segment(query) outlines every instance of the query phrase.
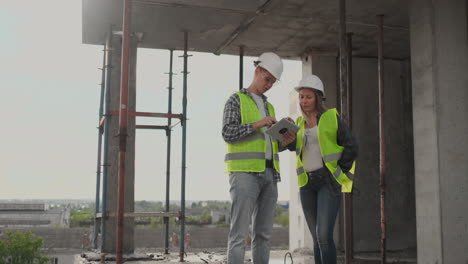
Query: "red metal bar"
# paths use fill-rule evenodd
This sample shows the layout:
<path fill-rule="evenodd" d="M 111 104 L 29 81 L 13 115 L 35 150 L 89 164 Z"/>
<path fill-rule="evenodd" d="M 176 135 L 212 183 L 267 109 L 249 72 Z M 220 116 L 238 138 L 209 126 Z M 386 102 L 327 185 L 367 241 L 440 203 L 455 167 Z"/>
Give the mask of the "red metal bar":
<path fill-rule="evenodd" d="M 384 264 L 386 263 L 386 230 L 385 207 L 385 190 L 386 186 L 385 179 L 385 158 L 384 123 L 384 70 L 383 47 L 383 15 L 378 15 L 377 17 L 378 37 L 377 35 L 378 53 L 378 75 L 379 97 L 379 125 L 380 147 L 380 211 L 381 219 L 380 217 L 381 231 L 381 263 Z"/>
<path fill-rule="evenodd" d="M 119 117 L 119 160 L 118 183 L 117 227 L 116 256 L 116 264 L 123 264 L 122 252 L 123 254 L 123 236 L 124 214 L 124 202 L 125 180 L 125 169 L 127 137 L 128 115 L 129 76 L 130 39 L 131 13 L 131 0 L 124 0 L 123 23 L 123 33 L 122 50 L 121 71 L 120 94 Z"/>
<path fill-rule="evenodd" d="M 162 113 L 141 112 L 140 112 L 128 112 L 128 115 L 131 116 L 153 117 L 175 118 L 182 119 L 183 119 L 183 115 L 181 114 Z M 111 115 L 119 116 L 119 111 L 111 111 Z"/>
<path fill-rule="evenodd" d="M 151 125 L 136 125 L 135 128 L 138 129 L 157 129 L 166 130 L 170 128 L 167 126 Z"/>

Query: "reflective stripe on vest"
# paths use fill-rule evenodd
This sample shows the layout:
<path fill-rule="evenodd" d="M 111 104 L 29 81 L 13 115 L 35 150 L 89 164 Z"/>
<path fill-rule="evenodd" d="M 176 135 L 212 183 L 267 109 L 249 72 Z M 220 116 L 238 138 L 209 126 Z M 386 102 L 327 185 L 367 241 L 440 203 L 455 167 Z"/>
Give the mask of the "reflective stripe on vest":
<path fill-rule="evenodd" d="M 263 127 L 248 136 L 241 139 L 233 143 L 227 143 L 227 152 L 225 156 L 226 172 L 240 171 L 257 172 L 261 172 L 265 171 L 266 165 L 265 157 L 266 147 L 266 142 Z M 262 119 L 261 115 L 256 103 L 249 95 L 240 92 L 236 92 L 240 99 L 241 121 L 242 124 L 247 124 L 256 122 Z M 279 173 L 280 170 L 279 165 L 278 142 L 272 139 L 271 142 L 272 146 L 273 162 L 275 170 Z M 273 107 L 269 102 L 267 105 L 270 116 L 275 117 L 275 112 Z"/>
<path fill-rule="evenodd" d="M 352 167 L 349 172 L 344 173 L 337 162 L 341 157 L 344 147 L 338 145 L 337 140 L 338 121 L 337 116 L 338 112 L 334 108 L 328 110 L 322 114 L 318 124 L 317 135 L 321 154 L 325 165 L 332 174 L 337 182 L 341 184 L 342 188 L 342 192 L 351 192 L 353 182 L 355 167 L 355 162 L 353 162 Z M 299 117 L 296 122 L 301 128 L 297 135 L 296 145 L 297 165 L 298 185 L 301 187 L 306 185 L 308 181 L 307 173 L 304 170 L 301 158 L 302 146 L 302 140 L 305 128 L 305 123 L 303 117 Z"/>

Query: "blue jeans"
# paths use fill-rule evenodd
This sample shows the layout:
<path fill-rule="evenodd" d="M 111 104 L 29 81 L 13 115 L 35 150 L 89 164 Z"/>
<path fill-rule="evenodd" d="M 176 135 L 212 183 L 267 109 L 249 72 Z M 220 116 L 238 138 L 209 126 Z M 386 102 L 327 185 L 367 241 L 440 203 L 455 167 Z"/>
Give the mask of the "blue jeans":
<path fill-rule="evenodd" d="M 336 264 L 336 250 L 333 235 L 334 225 L 340 205 L 342 195 L 337 188 L 332 186 L 331 179 L 329 178 L 320 184 L 313 186 L 309 177 L 308 184 L 300 188 L 300 195 L 303 212 L 309 229 L 312 235 L 313 241 L 314 258 L 316 264 Z"/>
<path fill-rule="evenodd" d="M 257 175 L 245 172 L 234 172 L 230 174 L 230 193 L 232 202 L 230 231 L 228 238 L 228 264 L 244 264 L 246 238 L 249 234 L 249 225 L 252 224 L 252 259 L 254 264 L 267 264 L 269 261 L 270 241 L 274 220 L 274 214 L 278 197 L 277 184 L 273 179 L 274 173 L 273 169 L 267 168 L 264 174 Z"/>

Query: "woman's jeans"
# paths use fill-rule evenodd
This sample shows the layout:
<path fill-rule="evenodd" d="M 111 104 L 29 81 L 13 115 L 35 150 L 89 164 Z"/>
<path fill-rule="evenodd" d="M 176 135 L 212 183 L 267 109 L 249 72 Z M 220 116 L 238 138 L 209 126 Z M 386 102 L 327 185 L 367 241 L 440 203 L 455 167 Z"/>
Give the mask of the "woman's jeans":
<path fill-rule="evenodd" d="M 313 172 L 309 173 L 309 182 L 304 186 L 300 188 L 300 194 L 301 202 L 306 221 L 313 238 L 314 248 L 314 258 L 316 264 L 336 264 L 336 250 L 333 235 L 334 225 L 340 205 L 342 197 L 338 183 L 333 183 L 334 179 L 332 179 L 330 174 L 326 168 L 322 168 Z"/>
<path fill-rule="evenodd" d="M 230 174 L 230 193 L 232 202 L 230 231 L 228 239 L 228 264 L 243 264 L 245 252 L 246 238 L 249 234 L 249 225 L 252 224 L 252 260 L 254 264 L 269 264 L 270 241 L 274 220 L 274 214 L 278 197 L 277 184 L 273 179 L 274 175 L 274 169 L 267 168 L 264 173 L 259 174 L 242 172 L 234 172 Z"/>

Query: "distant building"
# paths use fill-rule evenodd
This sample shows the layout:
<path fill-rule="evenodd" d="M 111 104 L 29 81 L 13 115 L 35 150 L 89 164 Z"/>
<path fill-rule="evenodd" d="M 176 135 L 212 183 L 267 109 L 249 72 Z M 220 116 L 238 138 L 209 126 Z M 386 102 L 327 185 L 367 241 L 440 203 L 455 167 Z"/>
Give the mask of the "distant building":
<path fill-rule="evenodd" d="M 230 212 L 228 209 L 223 209 L 225 210 L 213 210 L 211 211 L 212 223 L 218 223 L 222 222 L 227 224 L 229 223 L 230 215 L 229 216 Z"/>
<path fill-rule="evenodd" d="M 0 227 L 7 228 L 12 228 L 47 227 L 69 227 L 70 221 L 70 207 L 62 208 L 54 208 L 50 209 L 48 205 L 41 203 L 0 203 Z"/>

